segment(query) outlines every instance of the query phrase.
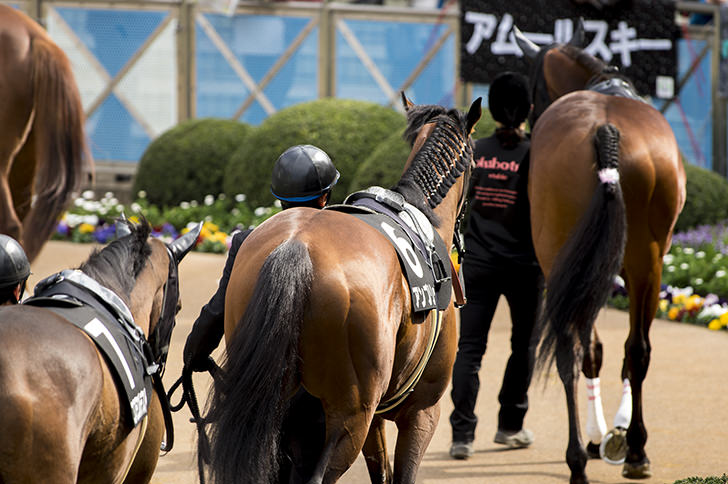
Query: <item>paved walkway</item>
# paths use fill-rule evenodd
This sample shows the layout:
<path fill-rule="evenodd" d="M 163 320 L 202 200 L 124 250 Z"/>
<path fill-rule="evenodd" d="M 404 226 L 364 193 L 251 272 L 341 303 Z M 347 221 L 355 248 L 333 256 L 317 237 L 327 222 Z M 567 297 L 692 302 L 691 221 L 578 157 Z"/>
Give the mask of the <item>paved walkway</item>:
<path fill-rule="evenodd" d="M 644 405 L 648 432 L 647 453 L 652 462 L 654 477 L 640 482 L 647 484 L 670 483 L 689 476 L 721 475 L 728 472 L 728 334 L 689 325 L 656 320 L 650 333 L 653 348 L 651 365 L 645 385 Z M 481 375 L 481 389 L 477 409 L 481 422 L 477 431 L 474 456 L 465 462 L 449 459 L 450 428 L 447 420 L 452 407 L 448 393 L 443 397 L 440 423 L 421 466 L 417 482 L 430 484 L 459 483 L 537 484 L 568 483 L 569 473 L 564 458 L 567 440 L 566 407 L 562 385 L 553 371 L 533 383 L 530 391 L 531 407 L 526 418 L 526 426 L 534 431 L 537 440 L 530 449 L 506 450 L 491 441 L 496 430 L 497 396 L 508 353 L 510 325 L 507 305 L 503 301 L 497 311 Z M 190 253 L 180 266 L 182 307 L 174 334 L 164 381 L 168 387 L 181 373 L 181 354 L 186 336 L 199 311 L 215 290 L 225 259 L 221 255 Z M 623 312 L 607 309 L 600 314 L 597 325 L 605 347 L 602 389 L 606 418 L 609 426 L 618 405 L 621 391 L 620 372 L 624 342 L 628 328 L 628 316 Z M 176 445 L 170 453 L 160 458 L 153 484 L 196 484 L 193 424 L 189 423 L 190 414 L 186 408 L 175 415 Z M 76 267 L 88 257 L 93 246 L 50 241 L 32 267 L 31 286 L 41 278 L 62 269 Z M 629 481 L 621 477 L 621 467 L 591 460 L 586 469 L 592 483 L 624 483 Z M 361 456 L 340 482 L 348 484 L 368 483 L 368 478 Z M 196 383 L 202 405 L 209 379 L 196 374 Z M 583 379 L 580 386 L 580 409 L 584 419 L 587 412 Z M 389 448 L 393 449 L 396 435 L 392 425 L 388 434 Z"/>

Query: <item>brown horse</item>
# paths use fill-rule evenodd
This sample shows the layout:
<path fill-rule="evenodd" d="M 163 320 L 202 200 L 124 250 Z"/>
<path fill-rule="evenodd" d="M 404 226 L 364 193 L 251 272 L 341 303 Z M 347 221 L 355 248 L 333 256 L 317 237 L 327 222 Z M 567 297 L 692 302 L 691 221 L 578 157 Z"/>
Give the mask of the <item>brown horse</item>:
<path fill-rule="evenodd" d="M 456 348 L 456 327 L 452 301 L 441 314 L 441 328 L 429 360 L 422 359 L 436 323 L 422 312 L 412 313 L 413 302 L 399 259 L 390 239 L 352 215 L 332 210 L 296 208 L 281 212 L 257 227 L 241 246 L 230 279 L 226 297 L 225 330 L 227 348 L 223 379 L 217 380 L 209 401 L 208 421 L 212 423 L 209 474 L 214 483 L 336 482 L 363 451 L 372 482 L 412 483 L 438 421 L 440 399 L 449 381 Z M 449 248 L 472 162 L 470 134 L 481 113 L 479 98 L 466 114 L 436 106 L 406 106 L 408 119 L 407 140 L 416 147 L 395 190 L 434 222 L 436 231 Z M 419 368 L 422 376 L 400 404 L 388 409 L 382 407 Z M 389 463 L 385 438 L 385 420 L 395 421 L 398 431 L 393 471 Z M 289 465 L 285 459 L 293 460 L 290 476 L 278 470 Z"/>
<path fill-rule="evenodd" d="M 626 341 L 622 374 L 632 387 L 632 415 L 626 435 L 626 453 L 622 475 L 631 479 L 650 476 L 649 462 L 644 449 L 647 436 L 643 420 L 642 387 L 650 359 L 649 330 L 657 308 L 661 280 L 662 258 L 670 246 L 673 227 L 685 201 L 685 174 L 674 135 L 665 118 L 648 104 L 626 94 L 608 95 L 584 89 L 604 81 L 623 88 L 628 81 L 617 78 L 616 70 L 578 48 L 584 29 L 578 28 L 570 45 L 553 45 L 539 49 L 516 29 L 516 38 L 524 54 L 533 61 L 531 77 L 534 105 L 529 182 L 532 233 L 536 254 L 547 279 L 547 300 L 544 318 L 548 323 L 540 354 L 541 362 L 555 360 L 566 391 L 569 421 L 569 440 L 566 456 L 572 483 L 585 483 L 587 454 L 582 445 L 575 399 L 579 363 L 588 378 L 597 378 L 600 370 L 602 349 L 594 328 L 595 318 L 610 294 L 615 276 L 621 272 L 627 287 L 630 304 L 630 331 Z"/>
<path fill-rule="evenodd" d="M 21 242 L 29 259 L 33 261 L 51 234 L 72 193 L 79 190 L 84 173 L 91 173 L 93 164 L 84 133 L 84 116 L 79 94 L 69 62 L 64 53 L 38 24 L 22 12 L 7 5 L 0 5 L 0 144 L 0 232 L 11 236 Z"/>
<path fill-rule="evenodd" d="M 147 415 L 135 427 L 117 388 L 117 377 L 110 369 L 107 358 L 86 333 L 63 316 L 56 303 L 45 305 L 37 297 L 35 302 L 0 308 L 0 409 L 0 483 L 104 484 L 149 482 L 156 465 L 165 428 L 162 406 L 156 392 L 152 393 Z M 178 305 L 176 265 L 192 246 L 197 234 L 186 235 L 168 246 L 156 239 L 149 239 L 150 226 L 145 223 L 137 226 L 128 225 L 130 232 L 89 257 L 77 271 L 65 271 L 46 280 L 65 284 L 77 287 L 75 283 L 84 283 L 83 287 L 101 287 L 95 295 L 105 295 L 133 319 L 139 338 L 150 350 L 149 369 L 158 368 L 155 378 L 159 378 Z M 167 441 L 172 437 L 168 426 Z"/>

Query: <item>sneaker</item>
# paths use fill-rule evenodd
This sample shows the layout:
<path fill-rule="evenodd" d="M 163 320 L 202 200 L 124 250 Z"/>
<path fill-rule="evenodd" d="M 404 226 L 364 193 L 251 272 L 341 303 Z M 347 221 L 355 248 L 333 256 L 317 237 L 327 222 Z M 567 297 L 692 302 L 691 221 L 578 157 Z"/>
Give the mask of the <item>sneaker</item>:
<path fill-rule="evenodd" d="M 494 438 L 494 442 L 496 443 L 505 445 L 511 448 L 522 448 L 530 446 L 533 443 L 534 439 L 533 433 L 527 429 L 522 429 L 518 431 L 512 431 L 498 430 Z"/>
<path fill-rule="evenodd" d="M 472 442 L 456 441 L 452 443 L 450 450 L 450 456 L 455 459 L 463 460 L 467 459 L 473 455 L 474 451 Z"/>

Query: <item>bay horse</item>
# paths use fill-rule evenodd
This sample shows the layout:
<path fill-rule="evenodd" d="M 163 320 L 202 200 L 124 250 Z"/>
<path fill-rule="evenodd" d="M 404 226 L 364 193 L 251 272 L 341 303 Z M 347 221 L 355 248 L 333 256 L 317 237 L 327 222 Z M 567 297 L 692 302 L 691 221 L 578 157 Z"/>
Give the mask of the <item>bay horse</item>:
<path fill-rule="evenodd" d="M 292 208 L 275 215 L 257 227 L 239 248 L 226 293 L 224 378 L 216 379 L 208 401 L 207 421 L 211 427 L 208 474 L 215 484 L 287 482 L 335 483 L 362 451 L 373 483 L 414 483 L 418 468 L 439 419 L 439 401 L 449 383 L 456 350 L 455 314 L 452 300 L 442 312 L 440 330 L 429 360 L 422 360 L 435 323 L 422 312 L 412 313 L 413 301 L 395 248 L 386 236 L 354 216 L 334 210 Z M 393 189 L 428 217 L 449 250 L 472 164 L 472 131 L 481 114 L 480 98 L 474 102 L 467 113 L 432 105 L 413 105 L 402 95 L 409 123 L 404 135 L 413 148 L 401 179 Z M 418 367 L 422 376 L 399 405 L 387 409 L 379 406 L 394 397 Z M 389 462 L 385 437 L 385 420 L 394 421 L 398 430 L 393 470 Z M 289 457 L 297 452 L 302 455 L 288 475 L 277 472 L 284 467 L 283 454 Z"/>
<path fill-rule="evenodd" d="M 53 231 L 72 194 L 78 191 L 85 174 L 91 174 L 93 163 L 84 131 L 84 114 L 79 93 L 68 58 L 52 40 L 42 27 L 24 13 L 7 5 L 0 5 L 0 124 L 0 225 L 0 232 L 12 236 L 21 243 L 30 261 L 34 260 Z"/>
<path fill-rule="evenodd" d="M 626 453 L 622 474 L 628 478 L 645 478 L 651 475 L 650 464 L 644 449 L 647 435 L 643 420 L 642 392 L 651 352 L 649 330 L 657 308 L 661 282 L 662 258 L 669 248 L 676 220 L 685 202 L 685 174 L 674 135 L 667 121 L 658 111 L 635 96 L 603 94 L 586 88 L 604 82 L 625 86 L 629 81 L 619 78 L 616 69 L 582 51 L 583 25 L 581 20 L 569 44 L 554 44 L 540 48 L 531 42 L 516 28 L 514 32 L 519 46 L 531 63 L 531 84 L 534 103 L 528 192 L 530 202 L 532 234 L 536 255 L 546 277 L 547 291 L 544 319 L 546 323 L 538 360 L 543 363 L 555 360 L 567 397 L 569 432 L 566 460 L 571 471 L 570 483 L 586 483 L 587 454 L 582 444 L 575 400 L 579 365 L 587 378 L 597 378 L 602 364 L 602 348 L 594 327 L 596 317 L 612 290 L 614 277 L 620 273 L 625 280 L 629 298 L 630 329 L 624 348 L 622 376 L 631 386 L 631 418 L 626 434 Z"/>
<path fill-rule="evenodd" d="M 149 483 L 156 465 L 166 428 L 168 448 L 171 444 L 171 429 L 163 414 L 162 402 L 153 391 L 146 417 L 135 427 L 117 388 L 118 377 L 110 370 L 107 355 L 102 354 L 87 333 L 58 313 L 56 304 L 38 305 L 30 299 L 19 305 L 0 307 L 0 409 L 0 483 L 104 484 Z M 177 265 L 196 240 L 198 231 L 192 231 L 168 245 L 150 236 L 151 227 L 145 222 L 139 225 L 127 224 L 128 233 L 91 255 L 76 271 L 63 271 L 43 281 L 88 283 L 88 287 L 101 287 L 96 294 L 106 295 L 127 313 L 149 348 L 151 364 L 147 369 L 157 369 L 154 378 L 160 378 L 178 306 Z"/>

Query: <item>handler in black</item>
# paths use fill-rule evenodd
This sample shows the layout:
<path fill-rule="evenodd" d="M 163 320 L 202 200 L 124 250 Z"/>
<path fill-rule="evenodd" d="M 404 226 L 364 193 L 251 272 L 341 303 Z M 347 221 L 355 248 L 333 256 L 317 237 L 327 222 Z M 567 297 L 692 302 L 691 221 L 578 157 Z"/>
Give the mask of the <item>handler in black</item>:
<path fill-rule="evenodd" d="M 0 233 L 0 305 L 6 305 L 17 304 L 21 300 L 25 287 L 26 282 L 30 274 L 30 264 L 24 251 L 20 244 L 14 238 Z"/>
<path fill-rule="evenodd" d="M 528 404 L 528 390 L 532 375 L 536 342 L 533 336 L 543 290 L 543 276 L 536 260 L 531 238 L 527 184 L 530 141 L 524 130 L 524 123 L 531 109 L 527 79 L 522 75 L 506 72 L 497 77 L 490 86 L 489 109 L 498 127 L 492 136 L 478 140 L 475 145 L 474 157 L 476 164 L 469 193 L 471 205 L 465 237 L 465 255 L 463 266 L 467 303 L 460 311 L 461 320 L 457 355 L 454 363 L 451 395 L 454 406 L 450 419 L 453 441 L 449 454 L 455 459 L 466 459 L 472 455 L 477 418 L 474 411 L 480 383 L 478 374 L 486 348 L 488 333 L 500 296 L 505 296 L 510 308 L 512 323 L 511 350 L 499 395 L 498 429 L 494 441 L 513 448 L 529 446 L 533 441 L 533 432 L 522 427 Z"/>
<path fill-rule="evenodd" d="M 327 154 L 323 150 L 311 145 L 296 145 L 286 150 L 278 159 L 273 167 L 271 191 L 276 198 L 280 200 L 283 208 L 304 207 L 323 208 L 328 202 L 331 190 L 338 180 L 340 175 Z M 249 229 L 238 233 L 233 237 L 221 279 L 217 291 L 202 309 L 187 339 L 183 352 L 184 365 L 194 371 L 207 371 L 209 363 L 208 357 L 218 346 L 224 334 L 224 312 L 225 294 L 237 252 L 239 248 L 253 229 Z"/>

